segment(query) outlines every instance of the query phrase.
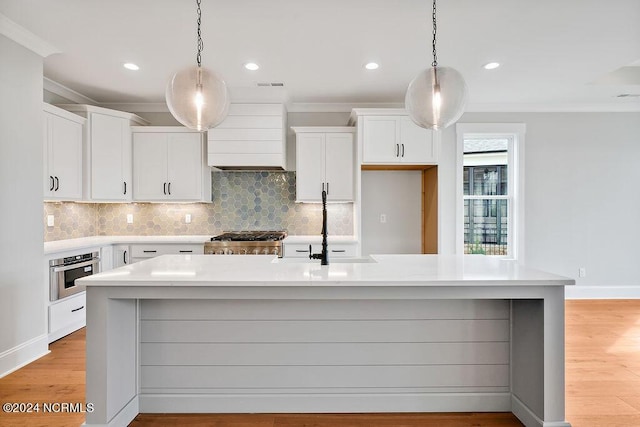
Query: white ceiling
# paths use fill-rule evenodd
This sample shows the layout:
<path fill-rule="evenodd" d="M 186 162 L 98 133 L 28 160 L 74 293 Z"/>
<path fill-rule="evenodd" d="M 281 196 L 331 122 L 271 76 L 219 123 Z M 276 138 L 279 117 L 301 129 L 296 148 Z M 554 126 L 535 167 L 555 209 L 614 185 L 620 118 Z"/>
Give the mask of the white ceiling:
<path fill-rule="evenodd" d="M 289 103 L 403 103 L 407 84 L 422 69 L 431 65 L 431 2 L 427 0 L 202 0 L 203 65 L 220 73 L 231 88 L 232 97 L 260 82 L 283 82 Z M 640 97 L 616 98 L 620 94 L 640 94 L 640 0 L 441 0 L 438 4 L 438 65 L 454 67 L 462 73 L 469 87 L 469 110 L 604 109 L 640 111 Z M 0 0 L 0 13 L 54 45 L 61 52 L 45 58 L 44 75 L 48 78 L 101 103 L 164 103 L 164 88 L 173 71 L 195 64 L 195 0 Z M 245 70 L 242 65 L 251 60 L 262 66 L 256 73 Z M 503 65 L 493 72 L 482 69 L 483 63 L 498 61 Z M 137 73 L 125 70 L 121 64 L 131 61 L 142 67 Z M 370 72 L 362 66 L 372 60 L 380 63 L 380 69 Z"/>

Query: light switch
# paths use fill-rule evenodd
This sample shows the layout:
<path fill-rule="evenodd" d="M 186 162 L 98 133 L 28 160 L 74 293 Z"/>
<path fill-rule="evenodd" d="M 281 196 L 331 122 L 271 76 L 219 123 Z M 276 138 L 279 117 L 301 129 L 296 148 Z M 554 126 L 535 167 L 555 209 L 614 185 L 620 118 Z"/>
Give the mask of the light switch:
<path fill-rule="evenodd" d="M 191 214 L 187 213 L 186 215 L 185 213 L 185 223 L 189 224 L 190 222 L 191 224 Z"/>
<path fill-rule="evenodd" d="M 387 219 L 387 218 L 386 214 L 380 214 L 380 223 L 386 223 Z"/>
<path fill-rule="evenodd" d="M 126 217 L 127 223 L 129 224 L 133 224 L 133 214 L 127 214 Z"/>
<path fill-rule="evenodd" d="M 47 215 L 47 226 L 49 227 L 53 227 L 54 225 L 54 215 Z"/>

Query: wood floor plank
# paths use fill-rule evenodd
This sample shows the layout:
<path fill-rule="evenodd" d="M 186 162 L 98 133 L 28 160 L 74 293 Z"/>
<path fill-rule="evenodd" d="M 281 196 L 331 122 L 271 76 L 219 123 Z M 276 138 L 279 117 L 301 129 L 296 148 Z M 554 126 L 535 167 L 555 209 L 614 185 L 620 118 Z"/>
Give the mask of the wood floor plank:
<path fill-rule="evenodd" d="M 575 300 L 566 302 L 566 405 L 567 419 L 575 427 L 623 427 L 640 426 L 640 300 Z M 436 413 L 404 414 L 140 414 L 130 425 L 134 427 L 158 426 L 231 427 L 421 427 L 427 426 L 448 427 L 509 427 L 522 425 L 512 414 L 504 413 L 440 414 Z M 52 344 L 50 354 L 5 377 L 0 380 L 0 402 L 85 402 L 85 331 L 82 329 Z M 0 426 L 56 427 L 79 426 L 84 420 L 84 413 L 43 413 L 34 414 L 14 414 L 0 413 Z"/>

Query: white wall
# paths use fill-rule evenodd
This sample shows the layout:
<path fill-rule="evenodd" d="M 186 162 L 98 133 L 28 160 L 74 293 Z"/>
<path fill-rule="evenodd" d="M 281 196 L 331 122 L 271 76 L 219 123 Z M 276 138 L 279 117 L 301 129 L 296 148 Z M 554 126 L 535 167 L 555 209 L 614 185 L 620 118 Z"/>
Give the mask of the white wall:
<path fill-rule="evenodd" d="M 0 312 L 0 376 L 47 351 L 46 320 L 46 292 L 43 266 L 43 150 L 42 109 L 43 87 L 42 58 L 0 34 L 0 134 Z"/>
<path fill-rule="evenodd" d="M 362 254 L 409 253 L 422 253 L 421 222 L 422 202 L 421 198 L 422 184 L 422 171 L 362 171 L 362 214 Z M 386 223 L 380 223 L 380 214 L 386 215 Z"/>
<path fill-rule="evenodd" d="M 576 287 L 567 289 L 567 297 L 640 297 L 640 275 L 637 267 L 640 254 L 640 192 L 637 187 L 640 177 L 640 168 L 636 160 L 640 157 L 640 113 L 466 113 L 458 123 L 506 123 L 513 122 L 526 123 L 525 173 L 525 265 L 574 278 L 578 281 Z M 455 225 L 452 221 L 455 211 L 455 169 L 447 167 L 455 162 L 455 128 L 449 128 L 443 133 L 442 160 L 439 170 L 441 199 L 440 198 L 441 237 L 443 243 L 455 240 Z M 587 277 L 577 278 L 580 266 L 586 268 Z"/>

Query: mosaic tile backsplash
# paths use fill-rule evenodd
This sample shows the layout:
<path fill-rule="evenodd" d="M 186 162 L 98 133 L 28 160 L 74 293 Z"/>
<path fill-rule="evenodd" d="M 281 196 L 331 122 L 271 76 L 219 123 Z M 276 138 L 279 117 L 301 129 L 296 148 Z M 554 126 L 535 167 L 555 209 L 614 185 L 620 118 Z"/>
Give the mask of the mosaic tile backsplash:
<path fill-rule="evenodd" d="M 322 227 L 322 204 L 305 204 L 295 203 L 295 172 L 246 172 L 224 171 L 212 173 L 212 203 L 171 204 L 153 203 L 88 203 L 54 202 L 44 203 L 44 241 L 51 241 L 100 235 L 212 235 L 231 230 L 287 230 L 290 235 L 319 235 Z M 353 204 L 341 204 L 328 204 L 328 233 L 334 235 L 353 235 Z M 48 215 L 54 215 L 55 224 L 52 228 L 46 225 Z M 133 214 L 133 224 L 126 224 L 126 214 Z M 185 214 L 191 214 L 191 223 L 185 223 Z"/>

